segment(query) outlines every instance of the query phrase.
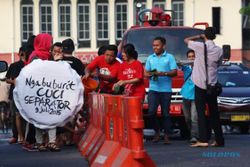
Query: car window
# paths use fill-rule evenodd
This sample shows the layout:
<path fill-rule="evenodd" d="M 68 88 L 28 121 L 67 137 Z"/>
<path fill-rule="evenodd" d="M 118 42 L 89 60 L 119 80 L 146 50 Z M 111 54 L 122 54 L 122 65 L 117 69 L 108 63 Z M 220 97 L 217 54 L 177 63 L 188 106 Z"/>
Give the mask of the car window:
<path fill-rule="evenodd" d="M 218 79 L 221 84 L 225 87 L 250 87 L 250 71 L 248 70 L 219 70 L 218 73 Z"/>

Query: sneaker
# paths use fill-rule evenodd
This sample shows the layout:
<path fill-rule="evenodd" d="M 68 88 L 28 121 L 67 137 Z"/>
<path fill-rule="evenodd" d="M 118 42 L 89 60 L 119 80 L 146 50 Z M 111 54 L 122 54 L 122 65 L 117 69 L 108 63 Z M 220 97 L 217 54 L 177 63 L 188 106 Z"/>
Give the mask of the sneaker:
<path fill-rule="evenodd" d="M 9 140 L 9 144 L 14 144 L 18 143 L 18 140 L 16 138 L 12 138 Z"/>
<path fill-rule="evenodd" d="M 197 142 L 198 141 L 196 137 L 192 137 L 189 141 L 189 143 L 193 144 Z"/>
<path fill-rule="evenodd" d="M 22 148 L 27 151 L 31 152 L 36 151 L 38 151 L 37 147 L 36 147 L 32 144 L 24 144 Z"/>

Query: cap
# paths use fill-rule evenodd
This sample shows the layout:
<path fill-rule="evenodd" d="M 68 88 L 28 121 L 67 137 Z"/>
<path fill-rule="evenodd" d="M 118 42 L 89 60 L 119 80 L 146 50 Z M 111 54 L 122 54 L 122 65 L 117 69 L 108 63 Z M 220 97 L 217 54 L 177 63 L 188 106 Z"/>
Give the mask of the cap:
<path fill-rule="evenodd" d="M 62 41 L 62 48 L 63 48 L 62 52 L 65 53 L 70 53 L 71 54 L 75 49 L 74 43 L 72 39 L 69 38 Z"/>

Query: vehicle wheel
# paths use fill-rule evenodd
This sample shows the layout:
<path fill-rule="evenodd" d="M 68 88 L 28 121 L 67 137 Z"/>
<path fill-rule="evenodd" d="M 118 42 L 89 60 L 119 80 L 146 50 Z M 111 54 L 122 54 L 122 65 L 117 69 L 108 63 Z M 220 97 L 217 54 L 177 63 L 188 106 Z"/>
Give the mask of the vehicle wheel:
<path fill-rule="evenodd" d="M 249 124 L 243 124 L 245 125 L 240 125 L 240 133 L 243 134 L 248 134 L 249 132 Z"/>
<path fill-rule="evenodd" d="M 189 139 L 190 137 L 190 132 L 186 124 L 184 117 L 181 117 L 178 122 L 180 130 L 180 134 L 183 139 Z"/>

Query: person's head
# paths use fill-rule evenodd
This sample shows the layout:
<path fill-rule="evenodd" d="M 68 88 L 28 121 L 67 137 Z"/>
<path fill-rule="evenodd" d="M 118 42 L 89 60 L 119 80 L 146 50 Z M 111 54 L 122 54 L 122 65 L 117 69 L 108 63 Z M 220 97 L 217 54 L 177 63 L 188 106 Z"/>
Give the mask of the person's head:
<path fill-rule="evenodd" d="M 213 27 L 207 27 L 204 32 L 205 36 L 208 40 L 214 40 L 216 37 L 216 29 Z"/>
<path fill-rule="evenodd" d="M 75 49 L 74 43 L 72 39 L 69 38 L 62 41 L 62 52 L 65 54 L 72 54 Z"/>
<path fill-rule="evenodd" d="M 125 45 L 124 46 L 122 50 L 122 59 L 125 61 L 129 61 L 127 60 L 133 59 L 137 60 L 138 56 L 137 50 L 136 52 L 134 45 L 133 47 L 133 44 L 127 44 Z"/>
<path fill-rule="evenodd" d="M 27 45 L 24 45 L 20 47 L 19 50 L 18 54 L 20 58 L 20 60 L 25 61 L 26 57 Z"/>
<path fill-rule="evenodd" d="M 105 60 L 108 64 L 112 64 L 116 59 L 117 54 L 118 50 L 116 45 L 107 45 L 106 49 L 105 53 L 104 51 Z"/>
<path fill-rule="evenodd" d="M 39 34 L 35 37 L 34 42 L 34 50 L 37 51 L 45 51 L 49 52 L 52 44 L 53 43 L 53 39 L 51 35 L 46 33 L 41 33 L 43 34 Z"/>
<path fill-rule="evenodd" d="M 62 43 L 61 42 L 57 42 L 53 44 L 51 50 L 52 60 L 55 60 L 55 56 L 58 55 L 62 55 Z"/>
<path fill-rule="evenodd" d="M 195 54 L 194 50 L 191 49 L 187 51 L 186 56 L 187 54 L 187 59 L 190 60 L 194 60 L 195 58 Z"/>
<path fill-rule="evenodd" d="M 29 57 L 29 56 L 34 50 L 34 41 L 36 36 L 35 35 L 31 35 L 28 39 L 28 40 L 25 45 L 26 45 L 27 50 L 26 51 L 26 61 L 28 61 Z"/>
<path fill-rule="evenodd" d="M 155 54 L 157 55 L 161 55 L 164 51 L 166 43 L 166 39 L 162 37 L 156 37 L 155 39 L 154 37 L 153 44 L 153 49 Z"/>
<path fill-rule="evenodd" d="M 103 55 L 105 52 L 107 47 L 108 46 L 105 45 L 101 46 L 98 50 L 98 56 Z"/>

